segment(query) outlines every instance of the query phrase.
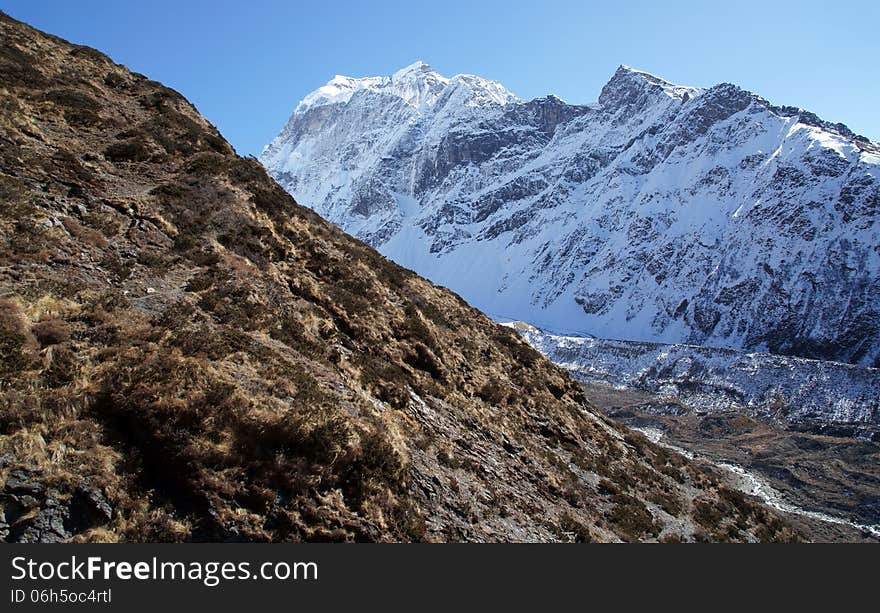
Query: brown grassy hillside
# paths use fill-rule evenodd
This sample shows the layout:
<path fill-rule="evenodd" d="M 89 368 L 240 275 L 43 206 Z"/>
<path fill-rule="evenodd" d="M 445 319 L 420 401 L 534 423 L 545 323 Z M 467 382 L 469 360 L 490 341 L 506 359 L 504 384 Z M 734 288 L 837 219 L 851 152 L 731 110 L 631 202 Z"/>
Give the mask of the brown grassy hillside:
<path fill-rule="evenodd" d="M 116 64 L 95 50 L 68 44 L 0 14 L 0 463 L 0 536 L 9 541 L 98 540 L 424 540 L 457 541 L 790 539 L 795 534 L 767 510 L 718 485 L 713 478 L 601 417 L 567 375 L 527 346 L 514 332 L 498 326 L 453 294 L 393 264 L 297 204 L 269 178 L 256 160 L 239 157 L 214 128 L 178 93 Z"/>

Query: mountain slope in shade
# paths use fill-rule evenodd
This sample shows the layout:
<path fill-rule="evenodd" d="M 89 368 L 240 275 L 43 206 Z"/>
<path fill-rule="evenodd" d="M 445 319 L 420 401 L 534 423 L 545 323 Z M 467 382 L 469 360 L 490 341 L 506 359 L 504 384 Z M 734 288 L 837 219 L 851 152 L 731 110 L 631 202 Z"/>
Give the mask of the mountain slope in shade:
<path fill-rule="evenodd" d="M 68 44 L 0 14 L 0 405 L 0 538 L 9 541 L 120 540 L 458 540 L 462 541 L 788 539 L 796 536 L 778 517 L 676 456 L 605 420 L 589 405 L 578 385 L 509 330 L 498 326 L 457 297 L 389 261 L 294 202 L 253 159 L 242 159 L 182 96 L 109 60 L 92 49 Z"/>
<path fill-rule="evenodd" d="M 873 365 L 880 365 L 880 146 L 799 108 L 776 106 L 729 83 L 705 89 L 674 85 L 647 73 L 621 65 L 593 105 L 570 105 L 552 96 L 521 102 L 497 83 L 464 74 L 448 79 L 419 63 L 390 78 L 348 79 L 344 96 L 308 96 L 259 159 L 286 190 L 347 231 L 364 240 L 395 261 L 453 290 L 496 319 L 520 319 L 560 333 L 586 333 L 602 338 L 698 344 Z M 404 92 L 430 92 L 430 96 L 400 95 L 402 74 L 407 81 Z"/>

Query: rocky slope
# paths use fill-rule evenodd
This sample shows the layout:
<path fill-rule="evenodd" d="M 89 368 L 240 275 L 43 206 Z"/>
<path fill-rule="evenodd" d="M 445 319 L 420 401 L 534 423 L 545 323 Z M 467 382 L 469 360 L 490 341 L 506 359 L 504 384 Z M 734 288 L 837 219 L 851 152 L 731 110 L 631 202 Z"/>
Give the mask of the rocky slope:
<path fill-rule="evenodd" d="M 861 366 L 774 355 L 692 346 L 610 340 L 556 335 L 544 332 L 521 322 L 508 324 L 520 332 L 536 349 L 586 383 L 602 382 L 617 387 L 646 391 L 658 397 L 655 411 L 673 414 L 735 411 L 740 414 L 779 420 L 787 425 L 819 429 L 874 439 L 880 432 L 880 370 Z"/>
<path fill-rule="evenodd" d="M 510 330 L 498 326 L 453 294 L 400 267 L 295 203 L 254 159 L 242 159 L 181 95 L 115 64 L 101 53 L 45 35 L 0 14 L 0 479 L 0 535 L 7 541 L 112 540 L 417 540 L 462 541 L 788 539 L 797 537 L 778 517 L 669 452 L 606 420 L 588 403 L 579 386 Z"/>
<path fill-rule="evenodd" d="M 705 89 L 674 85 L 652 75 L 621 66 L 592 105 L 576 107 L 551 96 L 522 102 L 497 83 L 464 74 L 448 79 L 419 62 L 389 77 L 361 79 L 338 77 L 305 99 L 259 159 L 291 194 L 392 259 L 461 294 L 466 300 L 494 317 L 523 320 L 552 331 L 587 333 L 602 338 L 708 345 L 880 366 L 880 147 L 839 124 L 828 123 L 801 109 L 774 105 L 729 83 Z"/>

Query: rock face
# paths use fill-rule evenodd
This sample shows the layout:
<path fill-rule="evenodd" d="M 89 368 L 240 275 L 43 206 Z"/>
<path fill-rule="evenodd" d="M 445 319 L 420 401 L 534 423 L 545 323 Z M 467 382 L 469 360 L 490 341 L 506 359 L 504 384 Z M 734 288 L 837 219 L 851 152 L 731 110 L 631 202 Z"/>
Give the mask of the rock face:
<path fill-rule="evenodd" d="M 496 83 L 463 74 L 447 80 L 419 63 L 389 78 L 355 79 L 339 77 L 304 101 L 259 159 L 285 189 L 332 221 L 396 261 L 457 292 L 496 319 L 519 319 L 559 333 L 578 332 L 604 338 L 699 344 L 880 366 L 880 147 L 839 124 L 831 124 L 802 109 L 778 106 L 728 83 L 706 89 L 677 86 L 651 75 L 621 65 L 593 105 L 575 107 L 552 96 L 523 103 Z M 344 94 L 335 92 L 334 83 L 345 83 Z"/>
<path fill-rule="evenodd" d="M 5 540 L 336 540 L 531 541 L 558 540 L 781 540 L 797 536 L 777 517 L 681 458 L 606 420 L 588 403 L 579 385 L 509 330 L 495 324 L 453 294 L 390 262 L 298 204 L 268 176 L 257 160 L 239 158 L 213 127 L 179 94 L 128 70 L 92 49 L 72 45 L 0 15 L 0 452 L 0 533 Z M 401 85 L 410 102 L 452 96 L 451 84 Z M 462 155 L 482 155 L 450 143 L 449 165 Z M 476 82 L 461 78 L 457 95 L 467 96 Z M 384 81 L 368 92 L 351 94 L 383 96 Z M 349 95 L 341 84 L 321 96 Z M 363 207 L 383 205 L 364 198 Z"/>
<path fill-rule="evenodd" d="M 113 510 L 102 493 L 92 486 L 82 483 L 69 494 L 63 495 L 56 489 L 48 488 L 41 480 L 40 474 L 26 470 L 18 469 L 7 472 L 4 488 L 0 494 L 0 539 L 9 542 L 63 542 L 82 532 L 108 524 L 112 518 Z"/>
<path fill-rule="evenodd" d="M 569 371 L 575 378 L 588 383 L 602 382 L 613 386 L 650 392 L 658 397 L 657 408 L 674 414 L 731 412 L 781 421 L 786 426 L 816 428 L 821 432 L 851 435 L 877 440 L 880 436 L 880 370 L 861 366 L 774 355 L 692 346 L 610 340 L 554 335 L 517 322 L 512 324 L 536 349 Z"/>

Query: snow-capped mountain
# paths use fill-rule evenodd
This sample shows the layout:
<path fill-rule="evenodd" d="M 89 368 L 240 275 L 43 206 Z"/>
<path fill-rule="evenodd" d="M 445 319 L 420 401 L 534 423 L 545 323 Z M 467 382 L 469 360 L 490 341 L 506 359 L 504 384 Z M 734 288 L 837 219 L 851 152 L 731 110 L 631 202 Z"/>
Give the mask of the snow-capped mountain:
<path fill-rule="evenodd" d="M 708 345 L 880 366 L 880 146 L 799 108 L 778 106 L 728 83 L 706 88 L 679 86 L 621 65 L 593 105 L 570 105 L 553 96 L 523 102 L 498 83 L 467 74 L 445 78 L 420 61 L 390 76 L 358 79 L 338 76 L 305 98 L 259 159 L 293 196 L 394 260 L 461 294 L 465 299 L 496 318 L 525 320 L 548 330 L 586 332 L 597 337 Z"/>

